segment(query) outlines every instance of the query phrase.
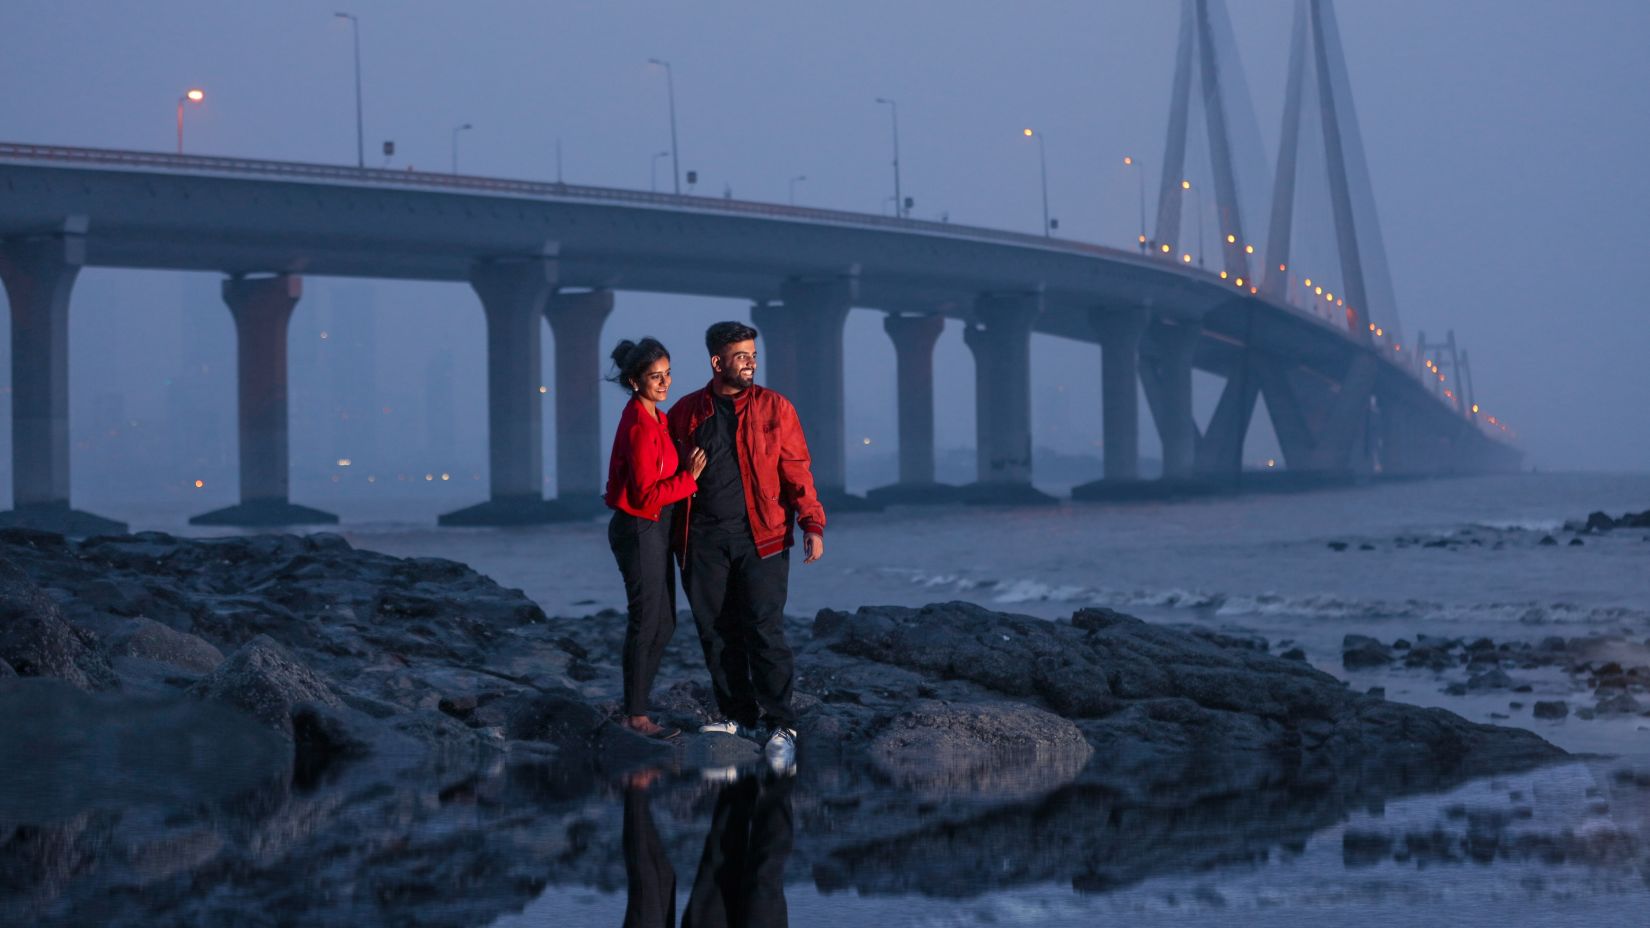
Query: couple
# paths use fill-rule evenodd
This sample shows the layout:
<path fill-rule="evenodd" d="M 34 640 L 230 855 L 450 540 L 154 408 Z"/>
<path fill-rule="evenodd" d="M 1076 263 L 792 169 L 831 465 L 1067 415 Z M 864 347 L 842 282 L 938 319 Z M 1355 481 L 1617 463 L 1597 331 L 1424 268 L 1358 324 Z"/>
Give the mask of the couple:
<path fill-rule="evenodd" d="M 791 704 L 795 665 L 782 628 L 794 523 L 803 527 L 806 564 L 823 556 L 825 515 L 813 484 L 808 450 L 795 409 L 784 396 L 755 384 L 757 330 L 738 322 L 719 322 L 705 333 L 713 379 L 664 412 L 671 384 L 671 356 L 658 340 L 623 341 L 614 349 L 615 381 L 631 393 L 613 443 L 605 501 L 615 511 L 609 526 L 609 542 L 623 576 L 629 609 L 623 657 L 624 725 L 641 734 L 668 739 L 676 734 L 648 717 L 650 689 L 664 651 L 675 629 L 675 585 L 670 554 L 675 553 L 710 675 L 718 717 L 699 731 L 762 737 L 766 761 L 778 770 L 792 767 L 796 748 L 796 717 Z M 660 518 L 673 505 L 673 519 Z"/>

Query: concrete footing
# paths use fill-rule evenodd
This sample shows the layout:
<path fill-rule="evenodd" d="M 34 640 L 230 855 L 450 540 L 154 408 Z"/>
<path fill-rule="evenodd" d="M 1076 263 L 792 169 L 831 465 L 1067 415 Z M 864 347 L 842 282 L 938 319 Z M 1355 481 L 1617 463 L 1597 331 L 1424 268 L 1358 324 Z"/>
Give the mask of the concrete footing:
<path fill-rule="evenodd" d="M 190 525 L 217 526 L 272 527 L 318 524 L 337 524 L 339 519 L 337 515 L 310 507 L 291 503 L 285 499 L 260 499 L 246 501 L 189 518 Z"/>
<path fill-rule="evenodd" d="M 52 532 L 63 535 L 77 537 L 108 534 L 123 534 L 129 529 L 126 523 L 74 509 L 66 502 L 44 503 L 21 506 L 9 511 L 0 512 L 0 529 L 18 528 Z"/>
<path fill-rule="evenodd" d="M 442 526 L 518 526 L 582 520 L 595 517 L 600 512 L 607 512 L 606 508 L 584 510 L 564 505 L 559 501 L 545 499 L 541 496 L 524 495 L 516 497 L 493 497 L 483 502 L 438 516 L 438 524 Z"/>
<path fill-rule="evenodd" d="M 909 483 L 901 482 L 868 490 L 865 499 L 879 506 L 908 505 L 938 505 L 965 502 L 965 493 L 962 487 L 934 482 L 922 483 Z"/>

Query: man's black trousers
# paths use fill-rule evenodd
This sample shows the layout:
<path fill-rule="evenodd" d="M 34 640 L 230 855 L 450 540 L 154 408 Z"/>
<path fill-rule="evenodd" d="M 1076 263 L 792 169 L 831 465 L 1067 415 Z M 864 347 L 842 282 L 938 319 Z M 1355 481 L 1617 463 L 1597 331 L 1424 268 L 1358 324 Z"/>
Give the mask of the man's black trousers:
<path fill-rule="evenodd" d="M 783 613 L 788 591 L 789 550 L 760 559 L 748 534 L 692 531 L 690 535 L 682 579 L 697 626 L 718 709 L 724 717 L 751 728 L 781 726 L 794 729 L 797 722 L 791 705 L 794 680 L 793 654 L 785 639 Z"/>
<path fill-rule="evenodd" d="M 624 713 L 629 716 L 646 715 L 649 711 L 650 691 L 665 649 L 675 631 L 675 589 L 674 568 L 669 546 L 669 523 L 650 521 L 616 510 L 609 524 L 609 542 L 623 578 L 627 598 L 628 621 L 622 656 L 623 667 Z"/>

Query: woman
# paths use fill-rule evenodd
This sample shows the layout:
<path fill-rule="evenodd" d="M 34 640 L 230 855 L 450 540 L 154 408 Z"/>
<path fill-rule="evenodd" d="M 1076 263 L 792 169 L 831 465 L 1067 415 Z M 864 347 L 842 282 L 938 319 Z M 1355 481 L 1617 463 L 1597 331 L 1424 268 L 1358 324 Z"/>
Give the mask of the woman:
<path fill-rule="evenodd" d="M 707 461 L 703 451 L 695 447 L 683 471 L 660 405 L 667 401 L 671 380 L 670 357 L 663 345 L 651 337 L 639 342 L 621 341 L 611 354 L 617 372 L 612 379 L 632 395 L 621 416 L 612 449 L 605 501 L 615 512 L 609 527 L 609 542 L 622 574 L 627 595 L 628 619 L 623 655 L 624 726 L 649 737 L 670 738 L 679 733 L 656 724 L 648 715 L 651 686 L 665 648 L 675 630 L 675 582 L 668 527 L 659 523 L 662 509 L 695 493 L 697 480 Z"/>

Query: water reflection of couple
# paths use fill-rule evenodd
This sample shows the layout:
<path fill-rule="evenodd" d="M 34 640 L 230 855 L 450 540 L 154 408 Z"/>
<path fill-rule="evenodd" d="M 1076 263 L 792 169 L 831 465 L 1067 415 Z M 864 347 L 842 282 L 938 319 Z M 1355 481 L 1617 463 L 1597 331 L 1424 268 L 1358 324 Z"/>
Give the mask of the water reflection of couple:
<path fill-rule="evenodd" d="M 795 664 L 782 627 L 794 525 L 803 527 L 806 564 L 823 556 L 825 515 L 813 484 L 808 450 L 795 409 L 784 396 L 755 384 L 757 330 L 736 321 L 711 325 L 705 337 L 713 375 L 709 385 L 684 397 L 666 414 L 662 408 L 671 387 L 671 355 L 657 340 L 623 341 L 612 351 L 617 383 L 631 393 L 615 435 L 605 499 L 614 512 L 608 537 L 625 582 L 629 619 L 624 647 L 624 724 L 640 733 L 665 739 L 677 734 L 649 718 L 649 693 L 663 653 L 675 629 L 675 588 L 671 552 L 675 553 L 711 680 L 718 716 L 699 730 L 760 738 L 770 766 L 788 769 L 795 757 L 796 717 L 791 704 Z"/>
<path fill-rule="evenodd" d="M 782 928 L 789 923 L 782 876 L 793 842 L 793 817 L 790 793 L 793 780 L 787 776 L 763 781 L 753 775 L 724 787 L 719 793 L 689 899 L 681 921 L 682 928 Z M 676 876 L 658 835 L 645 787 L 635 785 L 625 791 L 623 845 L 629 891 L 624 928 L 664 928 L 675 923 Z"/>

